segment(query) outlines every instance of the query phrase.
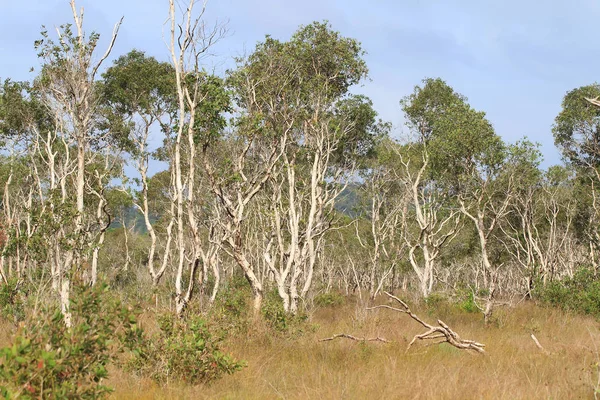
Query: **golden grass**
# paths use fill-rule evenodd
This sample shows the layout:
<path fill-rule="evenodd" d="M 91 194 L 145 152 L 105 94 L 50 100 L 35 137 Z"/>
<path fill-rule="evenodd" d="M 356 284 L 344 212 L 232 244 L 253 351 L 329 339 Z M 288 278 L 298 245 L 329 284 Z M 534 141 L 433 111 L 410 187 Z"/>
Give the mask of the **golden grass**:
<path fill-rule="evenodd" d="M 119 399 L 443 399 L 550 399 L 592 398 L 598 380 L 596 364 L 600 359 L 596 347 L 600 342 L 598 323 L 594 319 L 571 315 L 555 310 L 525 304 L 513 309 L 498 311 L 498 320 L 493 326 L 485 327 L 479 315 L 453 311 L 447 308 L 432 314 L 422 309 L 417 313 L 432 322 L 439 316 L 464 338 L 479 341 L 487 345 L 487 355 L 482 356 L 456 349 L 448 345 L 425 346 L 422 342 L 416 344 L 405 354 L 406 342 L 423 329 L 406 315 L 382 309 L 365 314 L 361 306 L 350 305 L 317 311 L 310 320 L 319 327 L 297 339 L 286 339 L 262 332 L 228 340 L 226 351 L 248 362 L 248 367 L 209 386 L 186 387 L 173 384 L 160 388 L 148 380 L 141 380 L 122 372 L 115 373 L 108 383 L 117 389 L 112 398 Z M 391 344 L 375 343 L 362 344 L 344 339 L 322 343 L 317 340 L 335 333 L 348 333 L 360 336 L 381 336 L 395 342 Z M 550 354 L 546 355 L 537 348 L 530 337 L 533 332 Z"/>
<path fill-rule="evenodd" d="M 14 330 L 10 323 L 9 323 L 3 319 L 0 318 L 0 347 L 8 346 L 11 342 L 11 337 L 13 333 Z"/>

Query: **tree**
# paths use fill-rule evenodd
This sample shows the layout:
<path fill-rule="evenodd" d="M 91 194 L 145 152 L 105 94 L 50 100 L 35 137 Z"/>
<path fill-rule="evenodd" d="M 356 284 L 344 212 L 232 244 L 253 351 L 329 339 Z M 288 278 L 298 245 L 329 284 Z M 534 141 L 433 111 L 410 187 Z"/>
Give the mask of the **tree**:
<path fill-rule="evenodd" d="M 438 79 L 424 79 L 422 87 L 416 86 L 413 93 L 402 100 L 401 105 L 406 117 L 407 125 L 415 138 L 403 146 L 396 146 L 395 150 L 400 160 L 399 174 L 410 194 L 412 210 L 406 209 L 403 218 L 403 236 L 409 249 L 409 260 L 419 280 L 421 293 L 426 298 L 433 289 L 436 260 L 440 255 L 443 248 L 455 238 L 459 231 L 460 223 L 459 209 L 452 197 L 453 191 L 451 177 L 459 175 L 463 159 L 467 159 L 465 145 L 456 140 L 467 129 L 471 129 L 474 121 L 478 123 L 477 129 L 486 129 L 487 121 L 480 121 L 481 115 L 471 110 L 464 97 L 458 94 L 442 80 Z M 408 224 L 411 218 L 417 222 L 418 228 L 414 233 Z"/>
<path fill-rule="evenodd" d="M 499 224 L 503 234 L 499 238 L 518 265 L 527 285 L 526 289 L 529 296 L 537 281 L 544 285 L 562 276 L 572 275 L 577 258 L 578 248 L 574 232 L 576 212 L 575 180 L 571 170 L 562 166 L 552 166 L 546 172 L 539 169 L 541 155 L 535 146 L 528 142 L 522 142 L 509 148 L 509 157 L 506 174 L 511 174 L 515 187 L 510 207 L 510 216 Z"/>
<path fill-rule="evenodd" d="M 93 57 L 99 37 L 98 33 L 93 33 L 87 38 L 83 29 L 83 10 L 77 11 L 75 1 L 71 0 L 70 4 L 75 24 L 76 32 L 72 31 L 72 25 L 64 25 L 57 30 L 58 42 L 53 41 L 46 31 L 42 31 L 42 39 L 36 42 L 36 47 L 43 62 L 38 84 L 43 93 L 43 102 L 55 119 L 55 125 L 65 139 L 66 146 L 74 145 L 76 152 L 75 192 L 76 214 L 74 220 L 74 231 L 62 265 L 58 270 L 61 281 L 61 302 L 65 324 L 70 325 L 69 303 L 70 275 L 73 266 L 83 263 L 83 248 L 85 244 L 84 219 L 85 207 L 84 202 L 86 182 L 85 176 L 87 155 L 91 145 L 107 139 L 106 133 L 95 137 L 98 118 L 99 105 L 95 82 L 99 69 L 111 52 L 117 37 L 122 20 L 116 23 L 108 48 L 98 61 L 94 61 Z"/>
<path fill-rule="evenodd" d="M 197 0 L 191 0 L 183 15 L 183 22 L 179 23 L 174 0 L 170 0 L 169 6 L 171 60 L 175 74 L 175 81 L 177 104 L 177 125 L 174 133 L 171 168 L 173 172 L 173 199 L 177 229 L 178 266 L 175 280 L 176 310 L 180 316 L 191 298 L 198 268 L 202 258 L 203 246 L 200 234 L 198 212 L 203 209 L 196 204 L 199 199 L 195 186 L 196 182 L 197 146 L 204 148 L 221 133 L 225 125 L 225 120 L 222 114 L 229 110 L 230 101 L 221 79 L 206 73 L 202 68 L 201 62 L 209 48 L 225 34 L 224 26 L 217 25 L 213 28 L 207 28 L 203 20 L 206 7 L 205 2 L 198 16 L 193 15 Z M 191 254 L 186 255 L 184 228 L 186 222 L 192 236 Z M 186 256 L 189 260 L 187 290 L 183 288 L 183 275 Z M 187 159 L 184 172 L 184 155 Z M 181 150 L 188 150 L 185 155 Z"/>
<path fill-rule="evenodd" d="M 409 198 L 406 187 L 398 177 L 396 167 L 400 163 L 393 150 L 395 144 L 387 136 L 380 139 L 375 148 L 375 156 L 366 161 L 362 168 L 362 174 L 364 181 L 361 187 L 365 204 L 361 204 L 365 214 L 370 223 L 369 233 L 365 234 L 358 231 L 358 222 L 356 235 L 362 248 L 369 253 L 371 263 L 369 277 L 369 293 L 373 300 L 383 288 L 384 284 L 391 274 L 392 286 L 389 291 L 393 291 L 394 280 L 399 258 L 403 256 L 406 250 L 404 241 L 399 238 L 398 231 L 402 226 L 402 215 L 407 215 Z M 361 240 L 361 236 L 367 236 L 366 243 Z"/>
<path fill-rule="evenodd" d="M 493 266 L 489 254 L 489 240 L 497 228 L 499 221 L 507 216 L 513 189 L 512 177 L 501 178 L 505 165 L 505 147 L 501 139 L 495 132 L 491 124 L 485 117 L 485 113 L 476 111 L 467 103 L 467 99 L 439 80 L 429 80 L 420 94 L 423 97 L 429 88 L 432 96 L 436 96 L 435 114 L 429 114 L 429 109 L 424 112 L 427 123 L 429 140 L 429 149 L 432 154 L 433 164 L 439 168 L 433 173 L 449 185 L 449 189 L 456 194 L 462 214 L 472 222 L 477 233 L 480 251 L 483 276 L 488 295 L 484 314 L 487 320 L 491 314 L 493 297 L 496 290 L 498 275 L 497 267 Z"/>
<path fill-rule="evenodd" d="M 277 156 L 272 168 L 261 171 L 269 198 L 272 218 L 265 236 L 266 245 L 264 254 L 269 270 L 273 274 L 285 311 L 297 312 L 299 299 L 305 296 L 311 287 L 317 255 L 321 248 L 323 235 L 330 229 L 332 214 L 336 199 L 344 189 L 355 168 L 356 159 L 368 151 L 379 126 L 371 102 L 366 97 L 350 95 L 349 88 L 366 77 L 367 70 L 361 47 L 355 40 L 343 37 L 326 23 L 315 23 L 299 28 L 289 41 L 283 42 L 267 37 L 231 76 L 230 81 L 238 104 L 246 113 L 240 121 L 240 128 L 256 127 L 261 130 L 248 143 L 256 140 Z"/>
<path fill-rule="evenodd" d="M 590 205 L 591 209 L 588 220 L 589 224 L 585 230 L 589 241 L 590 259 L 594 260 L 598 258 L 597 253 L 600 246 L 600 235 L 597 230 L 600 225 L 600 208 L 597 201 L 598 195 L 597 190 L 600 185 L 600 109 L 597 105 L 597 99 L 600 95 L 600 85 L 592 84 L 571 90 L 565 96 L 562 103 L 562 109 L 556 118 L 553 128 L 555 143 L 562 153 L 565 159 L 575 167 L 580 180 L 587 181 L 587 189 L 592 200 Z"/>
<path fill-rule="evenodd" d="M 140 200 L 135 202 L 135 206 L 143 215 L 146 228 L 150 236 L 151 241 L 148 253 L 148 270 L 154 284 L 158 284 L 168 265 L 166 261 L 170 253 L 172 222 L 167 230 L 167 236 L 163 261 L 157 271 L 154 265 L 157 242 L 157 235 L 151 221 L 151 214 L 148 195 L 148 169 L 151 158 L 149 146 L 149 139 L 152 129 L 158 126 L 163 133 L 168 133 L 173 121 L 176 106 L 175 79 L 175 72 L 171 64 L 157 61 L 154 57 L 147 57 L 144 53 L 137 50 L 133 50 L 126 55 L 119 57 L 113 64 L 102 76 L 103 80 L 101 83 L 102 99 L 108 109 L 130 126 L 131 139 L 135 147 L 131 152 L 140 178 L 141 187 Z"/>
<path fill-rule="evenodd" d="M 600 108 L 586 99 L 600 96 L 600 85 L 592 84 L 569 91 L 565 96 L 562 102 L 562 110 L 556 118 L 553 129 L 555 144 L 562 151 L 564 158 L 578 167 L 597 170 L 600 165 Z"/>

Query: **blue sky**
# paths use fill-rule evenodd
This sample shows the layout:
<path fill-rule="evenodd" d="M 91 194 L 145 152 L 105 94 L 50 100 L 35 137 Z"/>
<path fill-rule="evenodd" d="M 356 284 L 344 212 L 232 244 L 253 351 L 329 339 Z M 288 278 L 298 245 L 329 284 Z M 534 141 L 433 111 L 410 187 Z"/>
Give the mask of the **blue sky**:
<path fill-rule="evenodd" d="M 510 143 L 524 136 L 541 144 L 546 166 L 560 162 L 560 156 L 553 143 L 551 127 L 565 93 L 570 89 L 595 82 L 600 72 L 600 30 L 596 28 L 600 19 L 600 3 L 596 0 L 548 1 L 510 0 L 492 2 L 477 0 L 450 1 L 392 0 L 308 0 L 300 1 L 278 0 L 213 0 L 208 3 L 207 21 L 228 20 L 229 36 L 214 49 L 215 57 L 209 60 L 210 66 L 220 72 L 232 65 L 232 57 L 248 53 L 266 33 L 285 40 L 302 24 L 328 19 L 335 29 L 362 42 L 372 79 L 354 90 L 371 96 L 381 117 L 395 124 L 398 130 L 402 129 L 402 117 L 398 101 L 425 77 L 442 77 L 459 92 L 467 96 L 475 108 L 485 111 L 499 134 Z M 71 20 L 68 0 L 0 0 L 0 78 L 31 79 L 29 68 L 38 66 L 33 46 L 42 24 L 49 29 Z M 105 36 L 99 47 L 102 51 L 114 24 L 122 15 L 125 19 L 113 55 L 117 56 L 136 48 L 165 61 L 168 56 L 162 35 L 168 10 L 168 0 L 78 0 L 78 6 L 85 8 L 87 32 L 96 30 Z"/>

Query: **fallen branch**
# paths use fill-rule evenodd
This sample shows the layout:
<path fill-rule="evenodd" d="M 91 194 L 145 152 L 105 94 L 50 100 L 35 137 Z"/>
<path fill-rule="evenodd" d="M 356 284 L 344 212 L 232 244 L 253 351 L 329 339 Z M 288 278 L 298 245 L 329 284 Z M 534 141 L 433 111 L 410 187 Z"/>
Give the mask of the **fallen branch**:
<path fill-rule="evenodd" d="M 451 345 L 460 349 L 473 350 L 480 353 L 485 353 L 484 349 L 485 345 L 471 340 L 467 340 L 463 339 L 446 324 L 442 321 L 438 320 L 438 326 L 431 325 L 425 322 L 412 312 L 406 303 L 397 297 L 387 292 L 384 292 L 386 295 L 400 304 L 402 308 L 393 307 L 388 305 L 380 305 L 367 308 L 368 310 L 372 310 L 382 308 L 390 309 L 394 311 L 407 314 L 428 330 L 424 333 L 416 335 L 408 345 L 406 350 L 407 352 L 416 340 L 430 340 L 443 339 L 434 343 L 436 344 L 448 342 Z"/>
<path fill-rule="evenodd" d="M 352 335 L 341 333 L 343 334 L 336 334 L 331 337 L 327 338 L 320 339 L 319 342 L 331 341 L 336 339 L 339 338 L 345 338 L 356 341 L 363 342 L 375 342 L 377 341 L 385 343 L 391 343 L 390 341 L 383 338 L 378 337 L 374 338 L 364 338 L 356 337 Z"/>
<path fill-rule="evenodd" d="M 538 349 L 540 349 L 544 354 L 548 355 L 549 353 L 540 343 L 539 341 L 534 334 L 531 334 L 531 337 L 535 344 Z"/>

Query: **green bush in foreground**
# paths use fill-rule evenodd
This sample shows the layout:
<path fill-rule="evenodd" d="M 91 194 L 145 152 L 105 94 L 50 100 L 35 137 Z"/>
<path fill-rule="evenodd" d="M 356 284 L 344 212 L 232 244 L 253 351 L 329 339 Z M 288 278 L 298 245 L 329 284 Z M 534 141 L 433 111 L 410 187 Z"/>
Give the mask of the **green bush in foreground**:
<path fill-rule="evenodd" d="M 72 399 L 94 399 L 103 397 L 113 390 L 101 383 L 107 376 L 107 366 L 124 349 L 131 346 L 139 340 L 141 333 L 137 328 L 135 316 L 132 311 L 122 306 L 120 302 L 110 298 L 107 285 L 98 285 L 93 288 L 79 288 L 71 303 L 71 309 L 73 326 L 69 330 L 65 325 L 61 312 L 56 308 L 48 308 L 39 315 L 30 317 L 20 328 L 11 346 L 0 349 L 0 395 L 4 398 L 36 399 L 41 398 Z"/>
<path fill-rule="evenodd" d="M 159 317 L 160 332 L 149 340 L 145 340 L 143 345 L 135 352 L 136 356 L 129 362 L 128 368 L 142 375 L 148 376 L 160 384 L 170 381 L 177 381 L 191 384 L 208 383 L 217 379 L 226 374 L 231 374 L 242 369 L 246 363 L 237 361 L 220 351 L 221 339 L 211 334 L 205 321 L 199 317 L 192 317 L 188 320 L 180 320 L 170 315 Z"/>

